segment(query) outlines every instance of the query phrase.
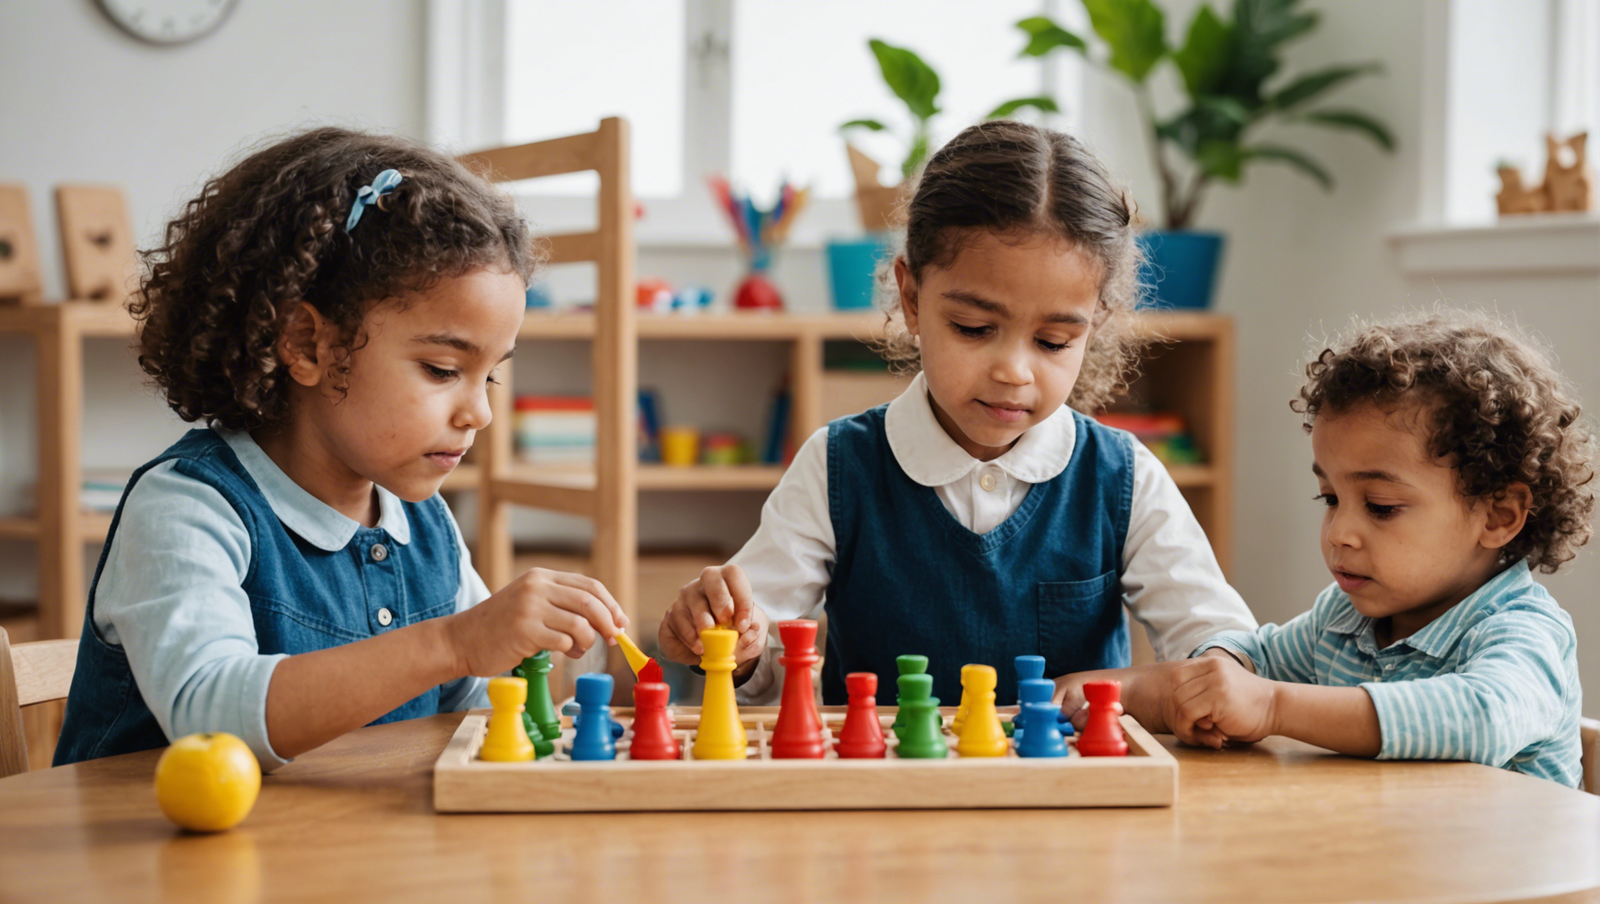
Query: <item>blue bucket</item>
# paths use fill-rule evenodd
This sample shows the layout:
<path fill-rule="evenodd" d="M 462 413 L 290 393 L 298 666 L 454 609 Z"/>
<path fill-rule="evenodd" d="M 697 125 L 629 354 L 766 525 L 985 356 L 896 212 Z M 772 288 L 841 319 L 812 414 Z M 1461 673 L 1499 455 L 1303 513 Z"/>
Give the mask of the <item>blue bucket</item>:
<path fill-rule="evenodd" d="M 879 261 L 888 255 L 888 237 L 874 236 L 862 239 L 845 241 L 828 241 L 827 255 L 834 308 L 841 310 L 860 310 L 873 308 L 874 301 L 875 275 Z"/>
<path fill-rule="evenodd" d="M 1218 233 L 1179 231 L 1154 231 L 1140 235 L 1139 240 L 1147 259 L 1140 270 L 1140 283 L 1153 289 L 1145 307 L 1181 309 L 1205 309 L 1210 306 L 1225 237 Z"/>

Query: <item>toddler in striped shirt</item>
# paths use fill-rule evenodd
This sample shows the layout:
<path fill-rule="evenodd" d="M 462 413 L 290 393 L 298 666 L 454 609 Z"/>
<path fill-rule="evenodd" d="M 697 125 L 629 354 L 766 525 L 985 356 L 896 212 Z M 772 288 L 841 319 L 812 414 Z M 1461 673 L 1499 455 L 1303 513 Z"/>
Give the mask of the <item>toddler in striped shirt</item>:
<path fill-rule="evenodd" d="M 1512 328 L 1486 315 L 1442 310 L 1367 327 L 1322 351 L 1309 365 L 1295 407 L 1311 437 L 1318 501 L 1326 506 L 1319 545 L 1334 581 L 1306 612 L 1281 625 L 1217 634 L 1169 672 L 1168 718 L 1180 740 L 1217 747 L 1279 734 L 1359 757 L 1471 760 L 1577 786 L 1580 781 L 1580 690 L 1573 623 L 1532 572 L 1554 573 L 1591 536 L 1591 431 L 1564 381 L 1544 352 Z M 1238 660 L 1197 655 L 1218 646 Z"/>

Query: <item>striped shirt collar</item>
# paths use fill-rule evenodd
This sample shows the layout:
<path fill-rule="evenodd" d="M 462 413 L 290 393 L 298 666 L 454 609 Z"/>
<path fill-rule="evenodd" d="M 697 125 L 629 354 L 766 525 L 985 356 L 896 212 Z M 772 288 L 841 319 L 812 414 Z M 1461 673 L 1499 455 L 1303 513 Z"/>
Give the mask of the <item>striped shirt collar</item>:
<path fill-rule="evenodd" d="M 1411 636 L 1396 642 L 1433 657 L 1443 657 L 1453 649 L 1468 629 L 1497 611 L 1508 601 L 1529 595 L 1536 585 L 1524 558 L 1503 570 L 1467 597 Z M 1363 615 L 1355 609 L 1347 594 L 1335 587 L 1333 591 L 1342 603 L 1339 613 L 1329 620 L 1327 631 L 1359 637 L 1365 636 L 1376 650 L 1375 619 Z"/>
<path fill-rule="evenodd" d="M 284 526 L 317 548 L 330 552 L 343 549 L 364 526 L 319 500 L 285 474 L 247 432 L 214 428 L 235 454 Z M 408 544 L 410 540 L 409 519 L 398 497 L 382 487 L 375 485 L 380 505 L 380 517 L 377 526 L 398 543 Z"/>
<path fill-rule="evenodd" d="M 1032 484 L 1042 483 L 1053 479 L 1065 469 L 1075 447 L 1076 429 L 1071 410 L 1065 404 L 1043 421 L 1024 432 L 1011 449 L 989 463 L 981 462 L 967 453 L 938 423 L 928 396 L 925 375 L 919 372 L 906 389 L 889 404 L 885 416 L 885 430 L 890 447 L 903 471 L 916 483 L 931 488 L 946 485 L 964 477 L 982 464 L 994 465 L 1016 480 Z"/>

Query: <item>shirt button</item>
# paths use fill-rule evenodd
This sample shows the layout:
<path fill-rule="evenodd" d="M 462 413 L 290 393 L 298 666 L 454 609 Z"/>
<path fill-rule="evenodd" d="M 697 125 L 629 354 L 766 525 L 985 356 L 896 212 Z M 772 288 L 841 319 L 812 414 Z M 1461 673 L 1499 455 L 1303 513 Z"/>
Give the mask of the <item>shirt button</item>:
<path fill-rule="evenodd" d="M 382 544 L 374 544 L 369 551 L 371 557 L 374 561 L 381 562 L 387 558 L 388 554 L 387 548 Z"/>
<path fill-rule="evenodd" d="M 380 608 L 377 613 L 377 618 L 380 625 L 386 627 L 392 623 L 393 617 L 389 609 L 385 608 Z"/>
<path fill-rule="evenodd" d="M 980 477 L 979 484 L 986 491 L 990 491 L 994 490 L 998 481 L 993 472 L 986 472 Z"/>

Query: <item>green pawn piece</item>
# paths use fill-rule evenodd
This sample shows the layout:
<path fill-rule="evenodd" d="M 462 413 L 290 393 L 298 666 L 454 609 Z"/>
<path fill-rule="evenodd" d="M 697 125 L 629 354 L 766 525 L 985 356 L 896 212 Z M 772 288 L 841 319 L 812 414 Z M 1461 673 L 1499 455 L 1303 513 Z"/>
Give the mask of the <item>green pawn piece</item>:
<path fill-rule="evenodd" d="M 898 739 L 897 756 L 904 758 L 941 758 L 949 756 L 949 749 L 942 733 L 942 720 L 938 710 L 939 699 L 931 696 L 933 677 L 924 673 L 900 675 L 897 680 L 901 701 L 902 725 L 894 730 Z"/>
<path fill-rule="evenodd" d="M 928 665 L 928 659 L 925 655 L 909 654 L 897 656 L 896 664 L 899 675 L 922 674 L 926 673 Z M 902 717 L 898 708 L 902 705 L 898 691 L 896 700 L 897 708 L 896 717 L 891 727 L 897 737 L 902 724 Z"/>
<path fill-rule="evenodd" d="M 528 686 L 528 696 L 523 715 L 524 727 L 530 739 L 534 743 L 537 757 L 546 757 L 555 750 L 553 743 L 560 735 L 560 721 L 555 709 L 549 688 L 548 677 L 551 667 L 548 651 L 543 651 L 525 659 L 521 665 L 512 670 L 514 674 L 527 680 Z"/>

